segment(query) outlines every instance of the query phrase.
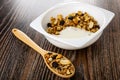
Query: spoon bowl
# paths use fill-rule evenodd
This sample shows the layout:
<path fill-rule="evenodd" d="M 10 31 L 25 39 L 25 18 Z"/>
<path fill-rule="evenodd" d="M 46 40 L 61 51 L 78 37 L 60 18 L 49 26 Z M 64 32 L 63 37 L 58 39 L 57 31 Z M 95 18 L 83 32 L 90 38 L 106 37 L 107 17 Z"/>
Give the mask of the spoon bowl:
<path fill-rule="evenodd" d="M 19 30 L 15 28 L 13 30 L 12 28 L 12 33 L 20 40 L 32 48 L 36 51 L 41 54 L 44 60 L 44 61 L 48 68 L 50 70 L 57 75 L 64 78 L 69 78 L 73 76 L 75 72 L 75 68 L 73 64 L 72 64 L 70 60 L 67 59 L 67 58 L 60 54 L 53 52 L 47 51 L 38 46 L 34 41 L 29 38 L 26 34 Z"/>

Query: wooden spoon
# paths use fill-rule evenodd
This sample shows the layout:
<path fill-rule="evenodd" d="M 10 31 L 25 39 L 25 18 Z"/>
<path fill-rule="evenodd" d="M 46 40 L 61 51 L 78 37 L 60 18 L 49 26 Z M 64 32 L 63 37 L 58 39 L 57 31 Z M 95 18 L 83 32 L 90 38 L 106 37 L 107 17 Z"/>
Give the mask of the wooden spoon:
<path fill-rule="evenodd" d="M 52 60 L 52 58 L 48 59 L 47 56 L 49 57 L 49 53 L 51 53 L 50 51 L 47 51 L 38 46 L 34 41 L 29 38 L 26 34 L 19 30 L 15 28 L 13 30 L 12 28 L 12 33 L 19 39 L 23 42 L 25 43 L 36 51 L 41 54 L 44 60 L 44 61 L 49 69 L 54 73 L 59 76 L 65 78 L 69 78 L 73 76 L 75 72 L 75 68 L 71 62 L 71 61 L 67 59 L 67 58 L 62 55 L 63 57 L 57 60 L 61 60 L 57 62 L 57 61 L 55 62 L 52 62 L 58 59 L 56 59 L 50 62 L 49 60 Z M 70 66 L 69 69 L 70 70 L 64 70 L 66 71 L 62 70 L 62 71 L 60 70 L 64 68 L 62 66 L 61 69 L 59 70 L 58 71 L 58 67 L 61 68 L 58 66 L 60 64 L 61 66 L 61 64 L 65 66 L 68 65 L 66 66 Z M 58 55 L 57 56 L 60 54 L 53 52 L 52 51 L 52 55 L 54 56 L 55 59 L 56 57 L 54 55 Z M 56 64 L 57 63 L 57 66 Z"/>

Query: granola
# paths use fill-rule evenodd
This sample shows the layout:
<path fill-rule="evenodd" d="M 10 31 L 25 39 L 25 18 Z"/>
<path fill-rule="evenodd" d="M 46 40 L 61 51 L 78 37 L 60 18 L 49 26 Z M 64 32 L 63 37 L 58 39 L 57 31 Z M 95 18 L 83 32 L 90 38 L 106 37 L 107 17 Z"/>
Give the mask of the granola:
<path fill-rule="evenodd" d="M 60 74 L 65 75 L 70 75 L 74 73 L 74 67 L 70 61 L 66 58 L 60 54 L 53 53 L 49 52 L 50 53 L 45 54 L 45 58 L 47 63 L 52 69 Z"/>
<path fill-rule="evenodd" d="M 51 17 L 50 21 L 51 22 L 47 23 L 47 27 L 48 27 L 46 31 L 51 34 L 59 35 L 60 34 L 60 30 L 61 31 L 67 27 L 71 26 L 74 27 L 82 29 L 86 29 L 84 30 L 92 32 L 94 33 L 100 29 L 100 26 L 99 26 L 97 21 L 91 16 L 86 12 L 84 13 L 80 11 L 76 12 L 78 13 L 72 13 L 65 17 L 64 18 L 62 14 L 57 15 L 57 18 Z"/>

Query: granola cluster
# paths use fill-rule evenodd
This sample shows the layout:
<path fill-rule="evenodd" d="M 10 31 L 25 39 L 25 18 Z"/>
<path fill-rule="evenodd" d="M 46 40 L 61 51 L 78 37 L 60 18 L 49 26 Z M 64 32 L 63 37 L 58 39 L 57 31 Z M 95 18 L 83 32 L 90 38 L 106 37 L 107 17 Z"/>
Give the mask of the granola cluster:
<path fill-rule="evenodd" d="M 74 73 L 74 67 L 70 61 L 66 58 L 60 54 L 53 53 L 49 52 L 50 53 L 45 54 L 45 57 L 46 61 L 51 68 L 60 74 L 65 75 L 70 75 Z"/>
<path fill-rule="evenodd" d="M 64 18 L 62 14 L 57 15 L 57 18 L 52 17 L 51 16 L 50 21 L 51 22 L 47 23 L 47 27 L 48 27 L 46 31 L 51 34 L 59 35 L 61 30 L 65 29 L 66 27 L 70 27 L 70 26 L 78 28 L 85 29 L 86 30 L 94 33 L 94 32 L 98 31 L 99 27 L 100 28 L 96 20 L 86 12 L 84 13 L 80 11 L 76 12 L 78 13 L 72 13 L 70 14 Z"/>

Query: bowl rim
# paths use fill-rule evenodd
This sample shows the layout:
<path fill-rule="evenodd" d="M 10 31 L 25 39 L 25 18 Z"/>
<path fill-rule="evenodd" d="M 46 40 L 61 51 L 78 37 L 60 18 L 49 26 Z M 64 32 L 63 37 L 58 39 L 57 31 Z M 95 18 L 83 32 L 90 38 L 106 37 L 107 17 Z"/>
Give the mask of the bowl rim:
<path fill-rule="evenodd" d="M 44 17 L 48 12 L 53 10 L 61 6 L 63 6 L 67 4 L 74 4 L 72 3 L 76 4 L 80 4 L 79 3 L 85 4 L 89 6 L 91 6 L 97 8 L 102 12 L 102 10 L 104 14 L 106 11 L 108 11 L 106 12 L 112 14 L 111 17 L 107 23 L 105 20 L 105 16 L 107 15 L 104 15 L 104 19 L 103 23 L 105 23 L 100 27 L 104 27 L 102 26 L 107 27 L 108 24 L 112 19 L 115 15 L 114 13 L 104 9 L 100 8 L 90 4 L 82 2 L 69 2 L 67 3 L 61 3 L 57 4 L 49 9 L 39 16 L 40 22 L 40 27 L 41 25 L 40 29 L 42 30 L 38 31 L 45 36 L 53 39 L 61 42 L 69 45 L 73 45 L 69 43 L 71 42 L 67 42 L 64 40 L 67 40 L 69 40 L 65 38 L 65 39 L 64 38 L 56 37 L 48 33 L 43 29 L 42 25 L 42 21 Z M 90 38 L 92 39 L 97 35 L 105 29 L 103 28 L 101 29 L 100 29 L 96 32 L 94 32 L 96 33 L 91 35 L 93 36 L 86 36 L 88 37 L 86 38 L 90 37 L 88 38 L 92 37 Z M 82 38 L 74 38 L 76 39 L 68 39 L 70 40 L 79 40 Z M 30 24 L 31 27 L 34 21 Z M 84 39 L 85 39 L 85 38 L 84 37 Z M 75 45 L 74 44 L 74 46 L 75 46 Z"/>

